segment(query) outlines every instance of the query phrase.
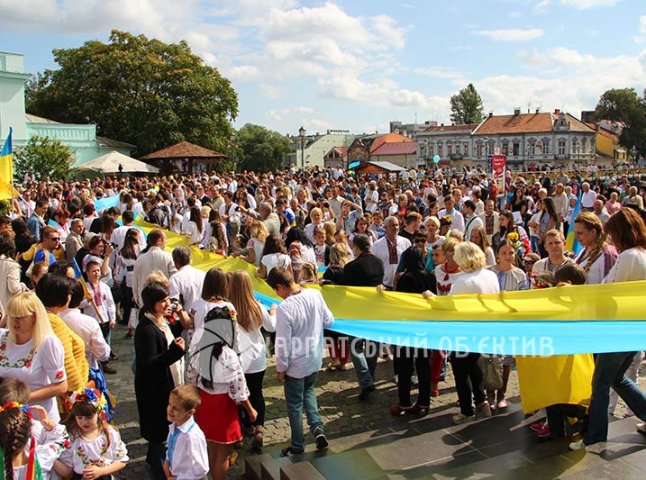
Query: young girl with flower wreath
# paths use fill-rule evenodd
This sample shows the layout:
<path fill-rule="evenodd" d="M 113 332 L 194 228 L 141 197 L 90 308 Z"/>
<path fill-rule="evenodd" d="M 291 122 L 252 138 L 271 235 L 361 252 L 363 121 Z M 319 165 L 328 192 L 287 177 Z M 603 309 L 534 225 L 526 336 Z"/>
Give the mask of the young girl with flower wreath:
<path fill-rule="evenodd" d="M 71 444 L 61 455 L 55 463 L 54 468 L 57 473 L 67 479 L 71 474 L 73 480 L 110 480 L 111 476 L 124 468 L 129 460 L 126 447 L 117 430 L 108 424 L 105 418 L 105 409 L 107 402 L 104 396 L 96 389 L 87 388 L 74 391 L 67 401 L 70 412 L 68 417 L 64 422 L 70 436 Z"/>

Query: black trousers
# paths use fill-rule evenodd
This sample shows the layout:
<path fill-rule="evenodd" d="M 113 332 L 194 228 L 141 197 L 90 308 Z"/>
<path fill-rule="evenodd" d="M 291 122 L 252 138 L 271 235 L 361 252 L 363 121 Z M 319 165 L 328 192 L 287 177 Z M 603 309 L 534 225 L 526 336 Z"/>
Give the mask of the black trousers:
<path fill-rule="evenodd" d="M 430 406 L 431 383 L 430 366 L 430 361 L 431 351 L 424 349 L 418 349 L 406 347 L 395 347 L 395 356 L 398 366 L 398 385 L 399 405 L 403 407 L 407 407 L 411 406 L 411 378 L 416 367 L 418 378 L 418 395 L 417 404 L 426 407 Z"/>
<path fill-rule="evenodd" d="M 148 442 L 148 449 L 146 457 L 146 461 L 151 467 L 154 480 L 167 480 L 163 469 L 163 465 L 166 455 L 166 447 L 164 442 Z"/>
<path fill-rule="evenodd" d="M 122 323 L 127 325 L 129 321 L 131 311 L 133 307 L 133 291 L 131 287 L 127 287 L 124 280 L 122 287 L 122 302 L 123 312 Z"/>
<path fill-rule="evenodd" d="M 486 397 L 483 388 L 483 372 L 477 364 L 478 357 L 480 357 L 479 353 L 467 353 L 451 353 L 451 360 L 461 412 L 465 416 L 474 416 L 474 409 L 473 400 L 477 405 L 485 401 Z"/>
<path fill-rule="evenodd" d="M 264 371 L 249 374 L 245 374 L 246 382 L 250 393 L 249 400 L 254 409 L 257 411 L 257 419 L 249 425 L 258 426 L 263 426 L 264 424 L 266 406 L 265 405 L 265 400 L 263 394 L 263 381 L 265 373 L 265 369 Z M 245 424 L 249 424 L 249 422 L 245 420 Z"/>
<path fill-rule="evenodd" d="M 586 409 L 583 405 L 565 404 L 556 404 L 546 407 L 547 419 L 553 436 L 558 436 L 562 437 L 567 435 L 565 422 L 568 417 L 580 419 L 586 419 Z"/>

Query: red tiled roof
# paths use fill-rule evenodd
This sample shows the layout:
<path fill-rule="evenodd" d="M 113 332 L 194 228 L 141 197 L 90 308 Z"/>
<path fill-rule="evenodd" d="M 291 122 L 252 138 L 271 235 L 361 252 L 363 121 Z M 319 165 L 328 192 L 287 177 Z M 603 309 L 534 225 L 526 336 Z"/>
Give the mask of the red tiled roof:
<path fill-rule="evenodd" d="M 347 154 L 348 147 L 333 147 L 333 148 L 339 155 L 343 156 Z"/>
<path fill-rule="evenodd" d="M 463 124 L 461 125 L 448 125 L 434 126 L 429 127 L 424 131 L 428 132 L 432 132 L 436 133 L 443 132 L 454 132 L 459 131 L 472 132 L 479 124 Z"/>
<path fill-rule="evenodd" d="M 413 143 L 413 140 L 405 136 L 398 133 L 389 133 L 375 138 L 370 147 L 370 152 L 372 153 L 382 145 L 388 143 L 397 143 L 404 142 Z"/>
<path fill-rule="evenodd" d="M 384 143 L 375 150 L 371 152 L 371 156 L 396 155 L 406 155 L 415 154 L 417 150 L 417 144 L 414 142 L 392 142 L 388 143 Z"/>
<path fill-rule="evenodd" d="M 551 113 L 543 112 L 537 113 L 511 115 L 500 115 L 488 117 L 473 134 L 478 135 L 511 134 L 532 133 L 545 133 L 552 132 L 552 127 L 558 116 Z M 593 132 L 594 130 L 584 124 L 570 114 L 565 114 L 566 118 L 570 125 L 570 131 L 581 132 Z"/>
<path fill-rule="evenodd" d="M 196 158 L 227 158 L 227 156 L 225 155 L 185 141 L 165 148 L 141 157 L 142 160 L 161 159 L 173 159 Z"/>

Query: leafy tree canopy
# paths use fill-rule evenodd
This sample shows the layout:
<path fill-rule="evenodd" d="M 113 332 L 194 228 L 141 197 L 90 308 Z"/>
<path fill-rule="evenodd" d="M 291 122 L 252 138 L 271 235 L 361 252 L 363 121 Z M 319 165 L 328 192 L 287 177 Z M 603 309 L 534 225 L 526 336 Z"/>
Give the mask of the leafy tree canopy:
<path fill-rule="evenodd" d="M 140 155 L 186 140 L 227 154 L 233 128 L 231 122 L 238 114 L 237 94 L 228 80 L 220 75 L 217 69 L 204 64 L 198 56 L 193 54 L 185 41 L 169 44 L 113 29 L 107 44 L 99 41 L 88 41 L 78 48 L 53 50 L 54 59 L 61 68 L 37 75 L 28 85 L 26 97 L 27 112 L 68 123 L 96 123 L 98 134 L 136 145 Z"/>
<path fill-rule="evenodd" d="M 646 92 L 644 92 L 644 96 L 640 98 L 638 94 L 634 89 L 628 88 L 622 89 L 612 89 L 607 91 L 601 96 L 596 108 L 596 118 L 622 122 L 624 127 L 620 136 L 620 144 L 630 150 L 634 149 L 637 154 L 646 155 Z"/>
<path fill-rule="evenodd" d="M 32 136 L 25 147 L 15 152 L 14 157 L 16 174 L 16 178 L 20 180 L 28 170 L 33 170 L 36 179 L 39 180 L 49 177 L 53 179 L 67 178 L 73 163 L 72 153 L 69 147 L 61 142 L 59 139 L 53 139 L 46 137 Z"/>
<path fill-rule="evenodd" d="M 483 118 L 483 102 L 474 85 L 470 83 L 467 87 L 461 90 L 456 94 L 452 96 L 450 100 L 451 110 L 451 120 L 455 125 L 470 124 L 479 124 Z"/>
<path fill-rule="evenodd" d="M 261 126 L 252 124 L 246 124 L 236 133 L 236 144 L 238 148 L 238 167 L 242 169 L 260 171 L 267 171 L 279 169 L 282 166 L 285 155 L 290 151 L 290 144 L 289 139 L 285 136 Z"/>

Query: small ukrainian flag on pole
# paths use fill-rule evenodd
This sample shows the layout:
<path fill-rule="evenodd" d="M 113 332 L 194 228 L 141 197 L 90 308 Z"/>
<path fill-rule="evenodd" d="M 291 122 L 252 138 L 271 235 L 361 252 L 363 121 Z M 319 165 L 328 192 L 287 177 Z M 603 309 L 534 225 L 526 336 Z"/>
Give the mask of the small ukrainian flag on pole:
<path fill-rule="evenodd" d="M 14 198 L 13 179 L 13 162 L 12 139 L 12 128 L 10 128 L 8 136 L 0 152 L 0 200 L 10 200 Z"/>

